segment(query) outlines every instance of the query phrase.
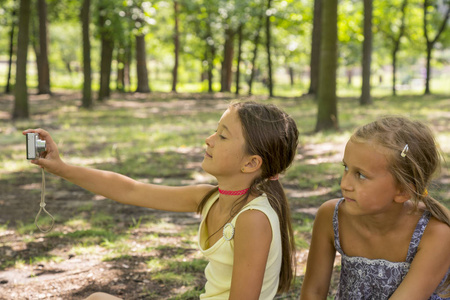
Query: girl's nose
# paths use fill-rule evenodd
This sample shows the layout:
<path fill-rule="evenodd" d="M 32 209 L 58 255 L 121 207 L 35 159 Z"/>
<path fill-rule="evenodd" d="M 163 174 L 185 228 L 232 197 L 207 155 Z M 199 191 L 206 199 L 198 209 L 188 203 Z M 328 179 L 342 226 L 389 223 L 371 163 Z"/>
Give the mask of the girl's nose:
<path fill-rule="evenodd" d="M 346 190 L 347 191 L 352 190 L 352 186 L 348 175 L 344 172 L 343 177 L 342 175 L 340 186 L 342 190 Z"/>
<path fill-rule="evenodd" d="M 210 136 L 206 138 L 205 143 L 206 141 L 207 146 L 212 147 L 213 147 L 213 138 L 214 134 L 210 135 Z"/>

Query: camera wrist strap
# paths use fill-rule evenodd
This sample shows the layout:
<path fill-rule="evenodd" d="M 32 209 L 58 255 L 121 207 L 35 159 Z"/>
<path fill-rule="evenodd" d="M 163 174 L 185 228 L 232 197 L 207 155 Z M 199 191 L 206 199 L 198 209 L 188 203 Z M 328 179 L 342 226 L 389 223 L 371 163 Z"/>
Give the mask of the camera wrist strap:
<path fill-rule="evenodd" d="M 36 215 L 35 222 L 36 227 L 41 231 L 41 232 L 46 233 L 51 231 L 53 227 L 55 222 L 54 218 L 45 208 L 46 205 L 45 200 L 45 175 L 44 170 L 45 169 L 41 168 L 42 174 L 41 194 L 40 208 L 38 214 Z M 38 220 L 40 215 L 43 210 L 51 219 L 51 224 L 49 229 L 44 229 L 38 225 Z"/>

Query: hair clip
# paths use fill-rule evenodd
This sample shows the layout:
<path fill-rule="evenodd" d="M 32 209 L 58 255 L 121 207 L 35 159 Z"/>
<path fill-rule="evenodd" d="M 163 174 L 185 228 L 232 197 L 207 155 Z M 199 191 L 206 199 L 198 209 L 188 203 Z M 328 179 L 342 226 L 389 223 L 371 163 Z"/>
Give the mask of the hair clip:
<path fill-rule="evenodd" d="M 409 147 L 408 144 L 406 144 L 401 153 L 401 157 L 406 157 L 407 152 L 409 151 Z"/>

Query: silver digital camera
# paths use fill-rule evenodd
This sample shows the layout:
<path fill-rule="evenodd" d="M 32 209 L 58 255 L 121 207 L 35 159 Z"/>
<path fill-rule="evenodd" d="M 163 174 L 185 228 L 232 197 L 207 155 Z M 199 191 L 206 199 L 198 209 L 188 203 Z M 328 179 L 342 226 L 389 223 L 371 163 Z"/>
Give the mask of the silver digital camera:
<path fill-rule="evenodd" d="M 44 140 L 39 139 L 39 135 L 36 133 L 27 133 L 26 136 L 26 145 L 27 159 L 30 160 L 38 158 L 40 154 L 46 151 L 46 141 Z"/>

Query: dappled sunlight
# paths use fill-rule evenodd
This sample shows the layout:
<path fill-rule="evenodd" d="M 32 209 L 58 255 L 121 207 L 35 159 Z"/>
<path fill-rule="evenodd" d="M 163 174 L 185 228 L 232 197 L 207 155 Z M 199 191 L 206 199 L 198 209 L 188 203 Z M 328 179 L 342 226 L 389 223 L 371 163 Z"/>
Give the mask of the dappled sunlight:
<path fill-rule="evenodd" d="M 24 185 L 18 187 L 25 190 L 37 190 L 41 189 L 41 183 L 29 183 L 31 184 L 28 184 Z"/>
<path fill-rule="evenodd" d="M 288 198 L 292 198 L 296 199 L 301 198 L 306 198 L 314 196 L 319 196 L 326 195 L 333 191 L 333 189 L 328 187 L 318 187 L 317 189 L 313 190 L 294 190 L 287 188 L 285 189 L 287 194 Z"/>
<path fill-rule="evenodd" d="M 192 174 L 192 178 L 193 177 L 195 183 L 211 183 L 216 184 L 216 179 L 211 175 L 205 172 L 196 172 Z"/>
<path fill-rule="evenodd" d="M 22 157 L 19 161 L 19 159 L 15 160 L 10 160 L 3 162 L 0 163 L 0 174 L 5 173 L 12 173 L 22 171 L 28 168 L 29 162 L 24 159 L 26 158 Z"/>
<path fill-rule="evenodd" d="M 5 295 L 23 298 L 22 287 L 45 298 L 58 296 L 76 299 L 98 290 L 126 294 L 126 290 L 136 290 L 144 298 L 161 297 L 166 299 L 179 294 L 193 292 L 194 297 L 204 285 L 204 267 L 206 262 L 197 247 L 197 229 L 202 217 L 195 213 L 173 213 L 123 205 L 101 196 L 92 194 L 51 174 L 47 174 L 47 207 L 56 219 L 55 228 L 48 234 L 40 233 L 33 223 L 39 207 L 40 170 L 25 159 L 22 129 L 40 127 L 49 130 L 57 143 L 64 160 L 72 164 L 119 172 L 143 182 L 166 185 L 215 184 L 217 179 L 201 170 L 205 147 L 205 138 L 215 130 L 221 114 L 235 95 L 183 94 L 174 95 L 162 93 L 142 94 L 113 94 L 112 100 L 96 104 L 93 110 L 78 109 L 81 93 L 57 93 L 52 97 L 30 95 L 32 119 L 13 123 L 3 118 L 14 102 L 11 96 L 0 95 L 0 202 L 2 209 L 0 216 L 0 278 L 8 282 L 1 287 L 0 298 Z M 339 180 L 342 175 L 342 157 L 346 142 L 355 127 L 387 112 L 399 113 L 404 112 L 430 123 L 447 160 L 450 150 L 449 99 L 434 95 L 422 102 L 420 97 L 376 98 L 373 106 L 360 108 L 356 98 L 339 99 L 341 132 L 313 133 L 316 114 L 316 103 L 308 98 L 267 98 L 252 96 L 253 100 L 274 103 L 287 109 L 298 123 L 301 132 L 298 152 L 292 165 L 280 179 L 291 205 L 293 224 L 296 235 L 298 281 L 304 274 L 313 219 L 323 201 L 340 196 Z M 429 191 L 448 206 L 450 197 L 448 165 L 444 165 L 441 176 L 435 180 L 439 188 Z M 177 277 L 173 273 L 193 275 L 187 283 Z M 276 299 L 297 299 L 293 293 L 287 298 Z M 50 280 L 55 288 L 48 285 Z"/>
<path fill-rule="evenodd" d="M 450 154 L 450 132 L 446 132 L 446 133 L 437 134 L 436 136 L 436 140 L 439 146 L 441 151 L 448 154 L 449 152 Z M 449 124 L 450 122 L 450 117 L 449 119 Z"/>
<path fill-rule="evenodd" d="M 338 162 L 342 161 L 342 159 L 345 147 L 346 141 L 342 143 L 332 143 L 310 144 L 306 145 L 301 148 L 301 153 L 304 159 L 304 163 L 309 164 L 317 164 L 327 162 Z"/>

